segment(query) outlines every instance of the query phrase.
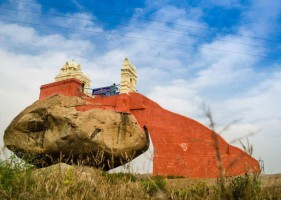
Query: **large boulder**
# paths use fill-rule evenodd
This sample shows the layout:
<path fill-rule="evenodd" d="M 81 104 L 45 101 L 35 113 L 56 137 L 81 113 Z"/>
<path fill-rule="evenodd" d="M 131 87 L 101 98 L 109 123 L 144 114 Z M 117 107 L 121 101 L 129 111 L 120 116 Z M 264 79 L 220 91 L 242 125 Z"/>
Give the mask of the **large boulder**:
<path fill-rule="evenodd" d="M 69 164 L 78 164 L 97 167 L 107 170 L 111 169 L 126 163 L 146 151 L 149 145 L 149 138 L 148 133 L 141 128 L 132 114 L 118 113 L 113 110 L 92 109 L 84 112 L 78 111 L 74 107 L 87 104 L 84 100 L 78 97 L 68 97 L 60 95 L 55 95 L 46 99 L 37 101 L 22 111 L 11 123 L 6 130 L 4 136 L 4 142 L 7 148 L 14 152 L 16 155 L 30 163 L 40 167 L 48 166 L 59 162 L 63 162 Z"/>

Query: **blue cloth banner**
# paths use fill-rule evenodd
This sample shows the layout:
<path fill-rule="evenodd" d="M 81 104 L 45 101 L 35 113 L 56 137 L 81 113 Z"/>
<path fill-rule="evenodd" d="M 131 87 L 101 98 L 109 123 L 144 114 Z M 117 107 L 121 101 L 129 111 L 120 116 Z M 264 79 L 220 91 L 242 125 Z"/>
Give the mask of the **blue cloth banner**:
<path fill-rule="evenodd" d="M 110 93 L 111 89 L 111 87 L 105 87 L 101 88 L 93 89 L 92 94 L 93 95 L 106 95 Z"/>

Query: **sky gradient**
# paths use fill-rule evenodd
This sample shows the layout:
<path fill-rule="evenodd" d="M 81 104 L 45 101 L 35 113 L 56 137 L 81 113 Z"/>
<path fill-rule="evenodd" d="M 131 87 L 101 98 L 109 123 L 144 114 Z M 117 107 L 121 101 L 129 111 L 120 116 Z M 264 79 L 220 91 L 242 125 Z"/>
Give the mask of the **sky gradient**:
<path fill-rule="evenodd" d="M 234 124 L 221 134 L 227 141 L 241 148 L 241 144 L 235 139 L 242 138 L 242 142 L 246 142 L 245 136 L 251 134 L 248 138 L 253 147 L 253 157 L 264 160 L 266 173 L 281 173 L 281 167 L 281 63 L 281 2 L 272 0 L 241 1 L 237 0 L 159 1 L 148 0 L 144 1 L 84 1 L 10 0 L 0 0 L 0 56 L 1 66 L 0 92 L 1 98 L 0 111 L 0 132 L 1 138 L 7 126 L 20 111 L 38 99 L 40 85 L 52 82 L 66 60 L 74 59 L 81 64 L 82 70 L 91 77 L 93 88 L 109 85 L 120 82 L 120 70 L 124 58 L 128 57 L 138 70 L 138 91 L 160 104 L 164 108 L 192 118 L 208 126 L 202 107 L 203 103 L 210 106 L 218 132 L 235 120 Z M 137 161 L 142 166 L 145 161 L 144 156 Z M 0 145 L 4 145 L 2 138 Z"/>

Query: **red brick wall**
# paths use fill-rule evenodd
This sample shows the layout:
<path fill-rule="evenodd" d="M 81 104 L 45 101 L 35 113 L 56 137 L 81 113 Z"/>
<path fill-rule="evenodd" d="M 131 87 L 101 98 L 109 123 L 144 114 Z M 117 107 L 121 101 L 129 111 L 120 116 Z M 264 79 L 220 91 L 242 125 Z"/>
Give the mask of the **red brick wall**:
<path fill-rule="evenodd" d="M 130 93 L 130 99 L 131 107 L 140 107 L 140 101 L 145 107 L 145 109 L 135 109 L 131 111 L 134 115 L 141 126 L 146 126 L 150 134 L 154 147 L 154 151 L 155 151 L 153 160 L 154 166 L 153 174 L 170 175 L 177 175 L 194 178 L 213 177 L 217 177 L 219 173 L 213 139 L 211 130 L 194 120 L 169 111 L 162 108 L 157 104 L 149 99 L 137 93 Z M 244 174 L 246 170 L 255 171 L 259 172 L 260 168 L 258 162 L 243 151 L 235 147 L 230 145 L 221 137 L 217 134 L 215 134 L 219 142 L 219 147 L 225 174 L 228 175 L 237 175 Z"/>
<path fill-rule="evenodd" d="M 218 164 L 211 130 L 194 120 L 169 111 L 162 108 L 156 103 L 141 94 L 135 93 L 129 93 L 129 95 L 124 94 L 117 96 L 94 98 L 96 99 L 87 100 L 93 104 L 89 106 L 77 107 L 75 109 L 83 111 L 94 108 L 109 109 L 114 109 L 119 112 L 123 112 L 132 113 L 136 118 L 141 127 L 146 126 L 150 134 L 154 148 L 153 165 L 153 175 L 175 175 L 193 178 L 213 178 L 219 176 Z M 222 137 L 215 133 L 215 135 L 218 139 L 223 169 L 226 176 L 242 175 L 247 171 L 260 172 L 260 168 L 257 161 L 239 148 L 229 145 Z"/>
<path fill-rule="evenodd" d="M 78 80 L 73 78 L 74 79 L 69 79 L 61 81 L 55 82 L 48 84 L 42 85 L 40 88 L 40 94 L 39 99 L 43 99 L 49 96 L 56 94 L 61 94 L 67 96 L 81 96 L 81 90 L 82 82 Z"/>

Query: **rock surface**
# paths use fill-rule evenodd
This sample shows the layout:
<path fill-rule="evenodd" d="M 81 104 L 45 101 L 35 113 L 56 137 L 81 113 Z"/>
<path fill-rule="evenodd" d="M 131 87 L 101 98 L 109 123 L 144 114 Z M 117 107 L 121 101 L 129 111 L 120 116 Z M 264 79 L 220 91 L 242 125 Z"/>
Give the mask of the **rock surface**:
<path fill-rule="evenodd" d="M 75 106 L 88 104 L 79 97 L 68 97 L 60 95 L 55 95 L 45 99 L 37 101 L 22 111 L 11 123 L 6 130 L 4 136 L 4 144 L 18 156 L 39 167 L 49 166 L 56 163 L 61 162 L 69 164 L 78 164 L 97 167 L 107 170 L 111 169 L 126 163 L 146 151 L 149 145 L 149 137 L 147 132 L 143 131 L 132 114 L 118 113 L 112 110 L 92 109 L 88 111 L 82 112 L 76 110 Z"/>

